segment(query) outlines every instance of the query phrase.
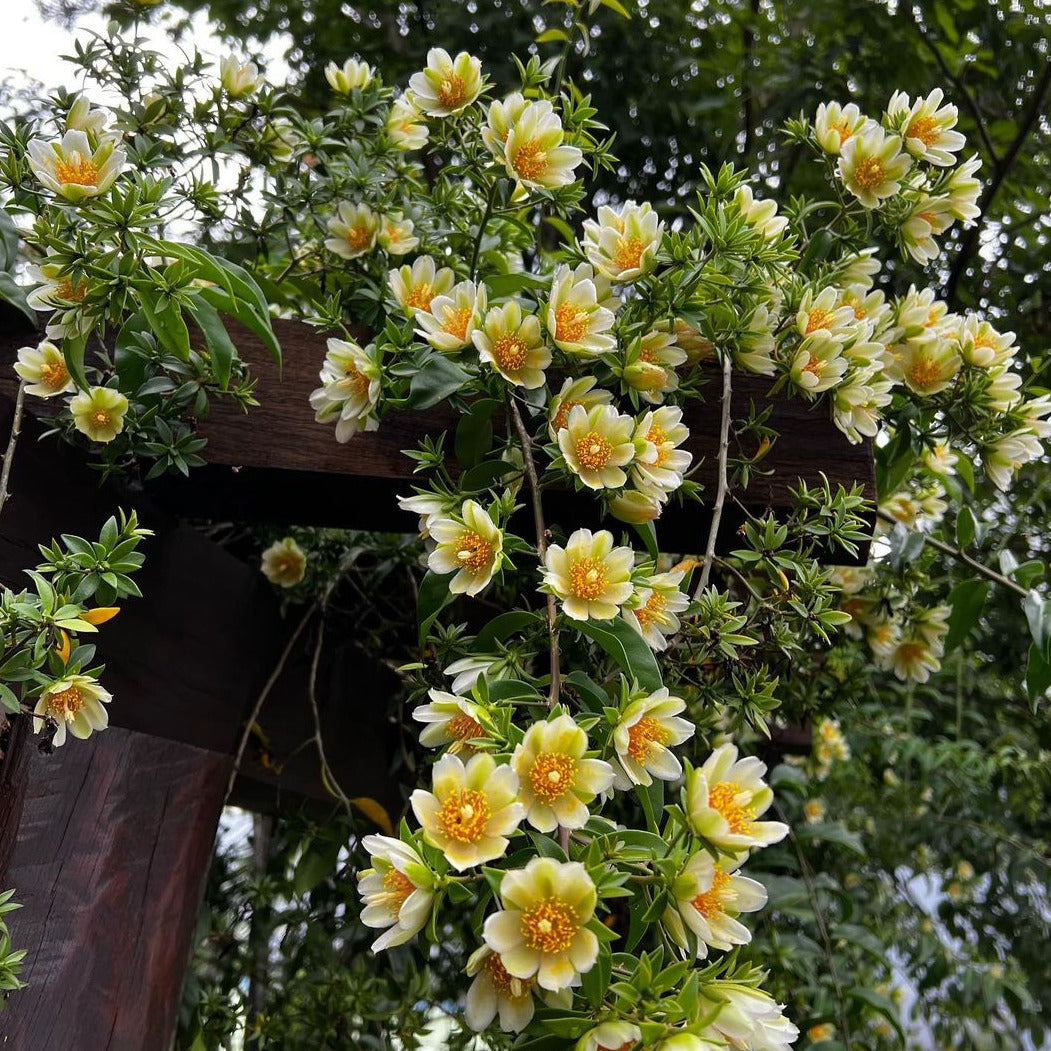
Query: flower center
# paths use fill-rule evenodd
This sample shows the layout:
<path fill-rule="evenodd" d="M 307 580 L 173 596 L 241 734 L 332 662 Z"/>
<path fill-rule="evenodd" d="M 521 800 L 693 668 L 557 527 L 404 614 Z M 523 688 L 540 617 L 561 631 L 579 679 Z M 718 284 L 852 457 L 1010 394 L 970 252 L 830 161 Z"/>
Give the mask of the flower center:
<path fill-rule="evenodd" d="M 440 829 L 448 837 L 462 843 L 474 843 L 484 837 L 492 813 L 486 796 L 481 792 L 469 789 L 460 789 L 450 794 L 443 803 L 437 818 Z"/>
<path fill-rule="evenodd" d="M 822 376 L 824 369 L 826 363 L 818 357 L 812 354 L 808 356 L 808 361 L 802 370 L 812 374 L 819 378 Z"/>
<path fill-rule="evenodd" d="M 612 444 L 597 432 L 589 432 L 576 443 L 576 457 L 581 466 L 590 471 L 599 471 L 607 465 L 612 454 Z"/>
<path fill-rule="evenodd" d="M 936 361 L 929 358 L 917 358 L 909 368 L 909 377 L 914 386 L 922 388 L 931 385 L 940 379 L 940 368 Z"/>
<path fill-rule="evenodd" d="M 838 123 L 832 126 L 832 130 L 836 132 L 840 141 L 840 147 L 852 135 L 852 128 L 849 121 L 844 118 Z"/>
<path fill-rule="evenodd" d="M 985 348 L 995 348 L 996 344 L 992 337 L 986 334 L 977 334 L 974 339 L 973 344 L 976 349 Z"/>
<path fill-rule="evenodd" d="M 555 310 L 556 328 L 555 339 L 571 343 L 578 342 L 587 330 L 587 312 L 569 303 L 564 303 Z"/>
<path fill-rule="evenodd" d="M 642 628 L 654 625 L 660 626 L 669 623 L 668 619 L 665 613 L 666 600 L 657 592 L 653 592 L 645 604 L 632 611 Z"/>
<path fill-rule="evenodd" d="M 299 558 L 293 552 L 286 552 L 277 556 L 273 563 L 273 567 L 276 573 L 283 577 L 289 577 L 294 576 L 298 573 L 300 566 Z"/>
<path fill-rule="evenodd" d="M 691 903 L 696 911 L 706 919 L 710 919 L 724 911 L 724 891 L 731 878 L 729 874 L 720 868 L 715 868 L 711 886 L 708 890 L 697 895 Z"/>
<path fill-rule="evenodd" d="M 727 822 L 731 832 L 735 834 L 747 834 L 751 829 L 754 818 L 752 807 L 737 803 L 737 798 L 742 791 L 741 786 L 733 782 L 722 782 L 713 786 L 709 792 L 709 806 L 719 812 Z"/>
<path fill-rule="evenodd" d="M 371 232 L 368 226 L 364 224 L 362 224 L 349 228 L 346 234 L 346 240 L 351 247 L 356 250 L 360 250 L 367 247 L 371 239 Z"/>
<path fill-rule="evenodd" d="M 540 140 L 532 139 L 523 144 L 516 150 L 512 165 L 519 176 L 526 179 L 536 179 L 545 173 L 548 167 L 548 155 Z"/>
<path fill-rule="evenodd" d="M 450 308 L 446 311 L 443 326 L 444 331 L 462 341 L 466 341 L 467 328 L 473 314 L 472 308 L 464 307 L 459 309 Z"/>
<path fill-rule="evenodd" d="M 908 666 L 913 666 L 922 663 L 926 656 L 927 652 L 927 648 L 924 643 L 916 641 L 909 641 L 899 645 L 895 653 L 895 659 Z"/>
<path fill-rule="evenodd" d="M 819 308 L 811 311 L 808 316 L 805 334 L 809 334 L 816 330 L 823 329 L 829 329 L 831 326 L 831 312 Z"/>
<path fill-rule="evenodd" d="M 854 180 L 862 189 L 869 190 L 880 185 L 885 180 L 885 171 L 883 163 L 877 158 L 866 158 L 857 165 L 854 172 Z"/>
<path fill-rule="evenodd" d="M 619 239 L 614 255 L 613 260 L 618 269 L 624 271 L 638 268 L 645 248 L 644 242 L 640 238 Z"/>
<path fill-rule="evenodd" d="M 509 333 L 498 338 L 493 345 L 493 355 L 497 363 L 504 372 L 516 373 L 522 368 L 526 361 L 528 349 L 525 343 L 517 333 Z"/>
<path fill-rule="evenodd" d="M 529 995 L 534 979 L 520 979 L 509 974 L 498 955 L 494 953 L 486 957 L 483 965 L 489 977 L 496 992 L 514 1000 L 523 999 Z"/>
<path fill-rule="evenodd" d="M 446 727 L 447 732 L 457 743 L 486 736 L 483 726 L 464 712 L 460 712 L 449 721 Z"/>
<path fill-rule="evenodd" d="M 55 295 L 59 298 L 67 302 L 79 303 L 86 297 L 87 287 L 85 282 L 75 287 L 71 278 L 65 278 L 55 287 Z"/>
<path fill-rule="evenodd" d="M 670 733 L 657 720 L 647 716 L 642 718 L 628 729 L 628 754 L 637 763 L 644 764 L 656 745 L 664 745 L 670 738 Z"/>
<path fill-rule="evenodd" d="M 82 707 L 84 698 L 79 689 L 73 685 L 66 689 L 49 695 L 47 705 L 49 714 L 58 719 L 63 718 L 70 722 L 78 714 Z"/>
<path fill-rule="evenodd" d="M 397 920 L 401 909 L 408 897 L 415 891 L 416 887 L 408 877 L 392 866 L 384 876 L 383 881 L 385 889 L 383 896 L 383 902 L 390 910 L 395 920 Z"/>
<path fill-rule="evenodd" d="M 437 97 L 444 107 L 451 108 L 460 104 L 466 99 L 466 89 L 464 81 L 460 76 L 453 74 L 442 79 L 437 88 Z"/>
<path fill-rule="evenodd" d="M 565 902 L 557 898 L 548 898 L 539 902 L 523 914 L 521 923 L 524 942 L 528 948 L 554 954 L 566 951 L 570 946 L 580 928 L 580 922 L 576 914 Z"/>
<path fill-rule="evenodd" d="M 494 556 L 493 545 L 477 533 L 470 531 L 466 531 L 457 538 L 456 545 L 457 559 L 463 567 L 476 571 L 486 569 L 492 564 Z"/>
<path fill-rule="evenodd" d="M 75 153 L 70 158 L 57 161 L 55 167 L 55 174 L 57 181 L 61 184 L 73 184 L 87 186 L 97 186 L 100 169 L 92 160 Z"/>
<path fill-rule="evenodd" d="M 667 440 L 667 434 L 658 425 L 652 425 L 646 435 L 646 440 L 652 443 L 659 449 Z"/>
<path fill-rule="evenodd" d="M 40 378 L 45 385 L 52 389 L 57 389 L 64 385 L 68 378 L 68 371 L 63 363 L 59 361 L 48 361 L 40 367 Z"/>
<path fill-rule="evenodd" d="M 425 311 L 429 311 L 431 303 L 435 295 L 429 282 L 424 282 L 415 286 L 410 290 L 406 300 L 406 306 L 413 308 L 417 308 Z"/>
<path fill-rule="evenodd" d="M 926 146 L 931 146 L 938 140 L 940 133 L 937 123 L 932 117 L 917 117 L 909 126 L 905 137 L 918 139 Z"/>
<path fill-rule="evenodd" d="M 348 364 L 344 373 L 344 377 L 340 382 L 340 386 L 350 390 L 353 394 L 359 397 L 363 397 L 367 393 L 369 386 L 369 379 L 352 364 Z"/>
<path fill-rule="evenodd" d="M 571 756 L 560 753 L 541 753 L 534 761 L 529 771 L 529 777 L 535 795 L 545 802 L 550 803 L 562 797 L 572 788 L 576 764 L 576 760 Z"/>
<path fill-rule="evenodd" d="M 556 431 L 563 429 L 567 424 L 568 415 L 574 407 L 583 404 L 579 401 L 567 400 L 561 404 L 552 421 L 552 425 Z"/>
<path fill-rule="evenodd" d="M 90 413 L 90 419 L 93 425 L 97 428 L 104 428 L 110 426 L 111 418 L 109 412 L 99 409 Z"/>
<path fill-rule="evenodd" d="M 592 558 L 581 558 L 572 565 L 569 572 L 571 592 L 577 597 L 592 600 L 601 598 L 607 588 L 607 572 L 605 566 L 597 560 Z"/>

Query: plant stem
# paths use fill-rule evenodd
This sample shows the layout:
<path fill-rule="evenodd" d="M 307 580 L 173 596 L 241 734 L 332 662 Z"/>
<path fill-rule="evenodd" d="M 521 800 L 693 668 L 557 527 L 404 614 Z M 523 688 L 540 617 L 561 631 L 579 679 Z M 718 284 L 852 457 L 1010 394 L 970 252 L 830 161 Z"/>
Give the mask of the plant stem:
<path fill-rule="evenodd" d="M 540 485 L 532 450 L 532 439 L 526 428 L 517 404 L 512 397 L 508 401 L 510 413 L 522 447 L 526 475 L 530 489 L 535 531 L 537 538 L 537 553 L 542 566 L 545 562 L 547 547 L 547 531 L 543 513 Z M 554 595 L 547 594 L 547 620 L 550 654 L 550 679 L 549 704 L 552 708 L 559 703 L 561 678 L 560 667 L 559 639 L 557 625 L 557 608 Z"/>
<path fill-rule="evenodd" d="M 0 514 L 3 508 L 10 494 L 9 489 L 9 481 L 20 431 L 24 408 L 25 388 L 25 380 L 19 382 L 9 439 L 3 461 L 2 472 L 0 472 Z"/>
<path fill-rule="evenodd" d="M 481 245 L 488 222 L 492 214 L 497 188 L 498 180 L 494 178 L 487 196 L 485 209 L 480 222 L 473 249 L 470 270 L 470 277 L 473 282 L 476 276 Z"/>
<path fill-rule="evenodd" d="M 714 503 L 703 565 L 699 581 L 694 593 L 694 599 L 699 598 L 707 587 L 715 555 L 716 541 L 728 488 L 727 477 L 727 465 L 731 407 L 732 383 L 732 357 L 728 351 L 724 351 L 721 415 L 718 456 L 718 472 L 716 498 Z"/>

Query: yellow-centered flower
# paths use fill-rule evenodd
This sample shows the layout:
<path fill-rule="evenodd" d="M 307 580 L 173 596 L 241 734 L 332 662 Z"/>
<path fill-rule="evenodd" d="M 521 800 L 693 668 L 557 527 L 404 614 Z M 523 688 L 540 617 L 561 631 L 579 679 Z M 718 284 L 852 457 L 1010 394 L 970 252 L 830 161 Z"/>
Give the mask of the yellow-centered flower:
<path fill-rule="evenodd" d="M 389 272 L 389 285 L 396 300 L 406 314 L 412 318 L 418 312 L 429 313 L 434 298 L 447 294 L 453 286 L 455 278 L 452 270 L 447 267 L 437 267 L 435 260 L 430 256 L 420 256 L 410 265 L 404 265 Z"/>
<path fill-rule="evenodd" d="M 583 250 L 596 271 L 616 282 L 632 282 L 653 270 L 656 264 L 656 255 L 662 241 L 664 226 L 649 203 L 638 204 L 629 200 L 618 209 L 603 205 L 597 211 L 597 220 L 585 220 Z"/>
<path fill-rule="evenodd" d="M 662 688 L 648 695 L 632 700 L 623 711 L 614 729 L 612 738 L 617 758 L 614 786 L 623 791 L 634 785 L 650 786 L 654 777 L 669 781 L 677 779 L 682 774 L 682 765 L 671 749 L 683 743 L 693 735 L 695 728 L 690 721 L 678 717 L 686 708 L 685 702 L 679 698 L 670 696 L 667 687 Z"/>
<path fill-rule="evenodd" d="M 634 553 L 629 547 L 613 547 L 613 535 L 604 529 L 595 533 L 581 528 L 571 535 L 565 547 L 553 544 L 548 547 L 545 560 L 544 589 L 553 593 L 561 600 L 563 610 L 569 617 L 579 620 L 596 619 L 607 620 L 617 616 L 621 606 L 631 598 L 633 591 L 631 576 L 634 563 Z"/>
<path fill-rule="evenodd" d="M 38 397 L 47 398 L 74 390 L 75 386 L 60 349 L 49 341 L 43 341 L 36 347 L 24 347 L 19 350 L 14 368 L 19 377 L 27 384 L 25 392 Z"/>
<path fill-rule="evenodd" d="M 111 187 L 123 168 L 126 158 L 124 151 L 116 148 L 112 138 L 104 138 L 95 148 L 84 131 L 71 129 L 57 142 L 48 142 L 38 139 L 31 140 L 26 147 L 30 166 L 42 185 L 74 203 L 105 193 Z"/>
<path fill-rule="evenodd" d="M 473 341 L 481 359 L 502 375 L 511 384 L 528 389 L 539 389 L 545 382 L 544 370 L 551 364 L 551 353 L 544 342 L 539 320 L 535 314 L 524 315 L 517 301 L 511 300 L 489 310 L 481 327 L 473 333 Z"/>
<path fill-rule="evenodd" d="M 632 463 L 636 455 L 634 439 L 635 421 L 629 416 L 618 413 L 612 405 L 598 405 L 589 410 L 578 404 L 569 413 L 565 427 L 558 431 L 558 444 L 569 470 L 589 489 L 620 488 L 627 482 L 627 474 L 624 468 Z"/>
<path fill-rule="evenodd" d="M 434 518 L 428 522 L 428 530 L 437 545 L 428 558 L 428 567 L 437 574 L 455 573 L 449 584 L 450 593 L 476 595 L 487 586 L 502 563 L 503 533 L 480 504 L 473 500 L 466 500 L 456 516 Z"/>
<path fill-rule="evenodd" d="M 387 930 L 370 947 L 375 952 L 408 942 L 424 927 L 430 917 L 433 900 L 434 875 L 413 848 L 397 839 L 378 835 L 363 837 L 362 844 L 371 856 L 371 867 L 358 872 L 358 891 L 365 905 L 361 915 L 362 922 L 370 928 Z"/>
<path fill-rule="evenodd" d="M 464 349 L 472 344 L 474 332 L 479 327 L 487 305 L 487 287 L 483 284 L 476 285 L 474 281 L 463 281 L 451 288 L 447 293 L 433 298 L 428 312 L 418 311 L 415 316 L 417 326 L 416 332 L 436 349 L 446 353 L 454 353 Z"/>
<path fill-rule="evenodd" d="M 304 578 L 306 568 L 307 556 L 293 537 L 285 537 L 269 546 L 261 555 L 261 570 L 271 583 L 284 588 L 293 587 Z"/>
<path fill-rule="evenodd" d="M 426 68 L 410 77 L 409 85 L 413 103 L 424 113 L 430 116 L 446 117 L 460 112 L 476 100 L 482 89 L 481 63 L 479 59 L 471 56 L 466 52 L 460 52 L 454 60 L 445 49 L 435 48 L 428 51 Z"/>
<path fill-rule="evenodd" d="M 107 387 L 94 387 L 87 391 L 81 391 L 71 399 L 69 406 L 76 429 L 87 436 L 90 440 L 101 443 L 109 443 L 123 430 L 125 416 L 128 409 L 128 398 L 118 391 Z"/>
<path fill-rule="evenodd" d="M 590 264 L 581 264 L 573 271 L 565 264 L 557 266 L 553 275 L 550 295 L 545 312 L 545 324 L 554 343 L 565 353 L 594 356 L 613 350 L 617 344 L 611 332 L 615 321 L 613 312 L 602 304 L 597 283 Z"/>
<path fill-rule="evenodd" d="M 66 742 L 67 732 L 80 739 L 86 739 L 95 731 L 104 730 L 108 725 L 108 714 L 104 706 L 110 702 L 112 696 L 93 677 L 79 674 L 72 674 L 51 683 L 45 688 L 35 706 L 33 724 L 34 733 L 40 733 L 46 718 L 53 719 L 57 726 L 53 741 L 54 747 L 60 747 Z"/>
<path fill-rule="evenodd" d="M 338 205 L 336 216 L 328 220 L 327 229 L 331 236 L 325 240 L 325 246 L 331 251 L 345 259 L 353 259 L 364 255 L 375 247 L 380 230 L 381 219 L 368 205 L 361 203 L 352 203 L 344 201 Z"/>

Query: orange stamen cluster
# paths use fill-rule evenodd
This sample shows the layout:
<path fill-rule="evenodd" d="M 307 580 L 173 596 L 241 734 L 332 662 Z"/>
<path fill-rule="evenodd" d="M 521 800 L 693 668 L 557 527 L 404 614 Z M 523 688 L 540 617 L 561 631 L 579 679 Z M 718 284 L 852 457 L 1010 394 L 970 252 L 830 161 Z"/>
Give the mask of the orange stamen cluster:
<path fill-rule="evenodd" d="M 861 188 L 869 190 L 880 185 L 885 180 L 885 170 L 882 161 L 876 158 L 866 158 L 857 165 L 854 172 L 854 180 Z"/>
<path fill-rule="evenodd" d="M 571 756 L 560 753 L 540 753 L 529 769 L 529 778 L 534 794 L 546 803 L 550 803 L 562 797 L 572 788 L 577 761 Z"/>
<path fill-rule="evenodd" d="M 940 367 L 934 360 L 927 358 L 917 358 L 909 368 L 909 377 L 913 385 L 922 388 L 937 382 L 940 378 Z"/>
<path fill-rule="evenodd" d="M 48 387 L 52 389 L 57 389 L 64 385 L 70 376 L 63 362 L 58 361 L 48 361 L 40 367 L 40 377 L 43 383 Z"/>
<path fill-rule="evenodd" d="M 444 331 L 462 341 L 466 339 L 467 328 L 473 314 L 473 310 L 467 307 L 458 309 L 452 308 L 446 311 L 443 326 Z"/>
<path fill-rule="evenodd" d="M 645 604 L 632 611 L 643 629 L 652 624 L 661 625 L 667 623 L 667 618 L 665 614 L 666 600 L 659 592 L 653 591 Z"/>
<path fill-rule="evenodd" d="M 639 720 L 628 729 L 628 754 L 636 763 L 645 764 L 655 746 L 664 745 L 670 740 L 671 734 L 662 724 L 655 719 L 647 716 Z"/>
<path fill-rule="evenodd" d="M 500 368 L 504 371 L 510 373 L 516 373 L 521 370 L 527 360 L 528 348 L 520 336 L 516 333 L 507 333 L 493 342 L 493 357 Z"/>
<path fill-rule="evenodd" d="M 355 250 L 362 250 L 366 248 L 371 240 L 371 232 L 367 226 L 363 224 L 349 228 L 346 234 L 346 242 Z"/>
<path fill-rule="evenodd" d="M 401 909 L 408 897 L 415 891 L 416 887 L 408 877 L 392 866 L 384 875 L 383 882 L 385 889 L 384 902 L 390 910 L 396 921 Z"/>
<path fill-rule="evenodd" d="M 607 585 L 607 572 L 605 566 L 598 560 L 591 558 L 581 558 L 572 565 L 569 572 L 571 591 L 576 597 L 589 600 L 595 600 L 601 598 L 605 592 Z"/>
<path fill-rule="evenodd" d="M 55 166 L 55 177 L 60 184 L 73 184 L 87 186 L 97 186 L 100 171 L 99 166 L 90 159 L 75 154 L 68 159 L 58 161 Z"/>
<path fill-rule="evenodd" d="M 555 338 L 562 341 L 574 343 L 579 341 L 586 332 L 587 328 L 587 313 L 573 305 L 569 303 L 564 303 L 555 310 L 556 328 Z"/>
<path fill-rule="evenodd" d="M 367 376 L 366 376 L 352 364 L 348 364 L 345 370 L 343 379 L 340 384 L 351 391 L 358 397 L 364 397 L 367 393 L 370 382 Z"/>
<path fill-rule="evenodd" d="M 534 139 L 526 142 L 516 150 L 512 161 L 512 165 L 519 176 L 526 179 L 536 180 L 548 170 L 548 155 L 541 142 Z"/>
<path fill-rule="evenodd" d="M 424 282 L 411 288 L 406 299 L 406 306 L 419 309 L 426 311 L 430 310 L 431 303 L 435 296 L 435 294 L 430 283 Z"/>
<path fill-rule="evenodd" d="M 493 563 L 494 553 L 492 544 L 477 533 L 470 531 L 465 531 L 456 540 L 457 559 L 463 567 L 476 571 L 487 569 Z"/>
<path fill-rule="evenodd" d="M 607 465 L 612 454 L 612 444 L 601 435 L 595 432 L 589 432 L 576 443 L 576 457 L 582 468 L 591 471 L 599 471 Z"/>
<path fill-rule="evenodd" d="M 64 690 L 49 694 L 47 704 L 49 714 L 56 718 L 71 718 L 76 716 L 82 708 L 84 699 L 79 689 L 73 685 Z"/>
<path fill-rule="evenodd" d="M 754 814 L 750 806 L 740 804 L 736 799 L 742 791 L 741 786 L 733 782 L 720 782 L 710 788 L 708 805 L 720 813 L 727 822 L 731 832 L 735 834 L 748 834 L 754 822 Z"/>
<path fill-rule="evenodd" d="M 436 93 L 439 100 L 444 107 L 451 108 L 457 106 L 466 99 L 466 89 L 463 79 L 459 76 L 454 74 L 443 79 L 438 86 Z"/>
<path fill-rule="evenodd" d="M 567 424 L 568 416 L 572 409 L 578 405 L 582 404 L 580 401 L 567 400 L 562 402 L 552 421 L 553 428 L 557 431 L 563 429 Z"/>
<path fill-rule="evenodd" d="M 548 898 L 539 902 L 523 914 L 521 923 L 524 942 L 528 948 L 554 954 L 566 951 L 570 946 L 580 928 L 580 922 L 575 912 L 559 898 Z"/>
<path fill-rule="evenodd" d="M 620 239 L 614 253 L 613 260 L 618 269 L 623 271 L 635 269 L 639 267 L 645 246 L 642 240 L 638 238 Z"/>
<path fill-rule="evenodd" d="M 495 952 L 486 957 L 483 966 L 489 977 L 496 992 L 516 1001 L 529 995 L 534 979 L 530 978 L 522 979 L 510 975 L 504 966 L 500 957 Z"/>
<path fill-rule="evenodd" d="M 909 126 L 906 134 L 907 138 L 919 139 L 926 146 L 931 146 L 938 140 L 940 132 L 936 121 L 930 117 L 917 117 Z"/>
<path fill-rule="evenodd" d="M 716 868 L 713 873 L 713 877 L 711 887 L 694 898 L 691 903 L 696 911 L 706 919 L 710 919 L 724 911 L 724 891 L 731 878 L 730 874 L 720 868 Z"/>
<path fill-rule="evenodd" d="M 437 821 L 440 829 L 448 837 L 462 843 L 474 843 L 484 837 L 492 813 L 487 797 L 481 792 L 469 789 L 461 789 L 451 793 L 444 801 L 438 814 Z"/>

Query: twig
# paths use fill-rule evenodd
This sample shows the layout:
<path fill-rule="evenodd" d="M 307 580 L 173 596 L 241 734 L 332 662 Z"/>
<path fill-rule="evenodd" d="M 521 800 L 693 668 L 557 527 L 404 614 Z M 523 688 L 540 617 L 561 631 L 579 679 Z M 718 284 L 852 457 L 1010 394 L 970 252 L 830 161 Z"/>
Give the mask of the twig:
<path fill-rule="evenodd" d="M 19 382 L 9 439 L 3 461 L 2 472 L 0 472 L 0 514 L 9 495 L 9 481 L 18 440 L 20 433 L 24 407 L 25 389 L 25 380 Z"/>
<path fill-rule="evenodd" d="M 543 513 L 540 484 L 532 451 L 532 439 L 527 430 L 517 405 L 512 396 L 509 400 L 510 413 L 522 447 L 526 475 L 530 488 L 534 522 L 537 539 L 537 551 L 541 565 L 545 564 L 547 548 L 547 531 Z M 547 622 L 550 652 L 550 680 L 549 703 L 552 708 L 559 703 L 561 677 L 560 666 L 559 639 L 557 625 L 557 608 L 554 595 L 547 594 Z"/>
<path fill-rule="evenodd" d="M 340 785 L 327 759 L 324 746 L 316 688 L 317 677 L 325 632 L 325 608 L 323 599 L 321 616 L 318 627 L 318 633 L 311 662 L 308 684 L 308 697 L 313 717 L 314 727 L 314 739 L 322 772 L 324 786 L 335 793 L 349 816 L 353 818 L 352 804 Z M 330 585 L 325 597 L 326 601 L 333 585 Z"/>
<path fill-rule="evenodd" d="M 308 608 L 289 638 L 275 666 L 260 693 L 250 715 L 246 721 L 236 752 L 224 799 L 224 803 L 230 796 L 241 765 L 250 735 L 265 701 L 283 670 L 299 637 L 309 621 L 319 607 L 316 602 Z"/>
<path fill-rule="evenodd" d="M 480 222 L 477 236 L 474 244 L 470 269 L 470 277 L 473 282 L 476 276 L 481 245 L 487 225 L 492 213 L 496 195 L 498 181 L 494 179 L 487 196 L 485 209 Z"/>
<path fill-rule="evenodd" d="M 1002 574 L 971 557 L 961 548 L 953 546 L 926 534 L 923 534 L 926 543 L 930 544 L 933 548 L 962 562 L 986 578 L 1012 591 L 1022 597 L 1027 597 L 1029 592 L 1019 584 Z M 876 516 L 884 521 L 894 525 L 904 524 L 886 512 L 879 509 Z"/>
<path fill-rule="evenodd" d="M 729 351 L 724 351 L 721 415 L 718 457 L 718 474 L 716 494 L 708 536 L 704 561 L 699 581 L 694 593 L 694 599 L 700 598 L 707 586 L 713 564 L 717 537 L 728 487 L 727 478 L 727 465 L 731 408 L 732 382 L 732 357 Z"/>

